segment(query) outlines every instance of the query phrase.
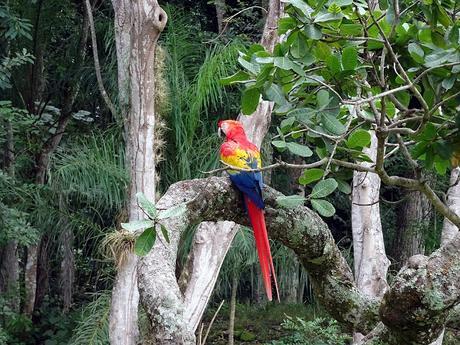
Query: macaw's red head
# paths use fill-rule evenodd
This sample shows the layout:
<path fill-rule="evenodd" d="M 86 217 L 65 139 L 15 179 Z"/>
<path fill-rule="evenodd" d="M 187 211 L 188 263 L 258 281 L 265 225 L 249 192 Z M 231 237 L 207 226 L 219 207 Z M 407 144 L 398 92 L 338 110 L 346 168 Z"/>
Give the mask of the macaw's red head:
<path fill-rule="evenodd" d="M 222 131 L 228 139 L 245 138 L 246 138 L 245 132 L 242 123 L 238 121 L 234 120 L 222 120 L 218 122 L 218 130 L 219 136 Z"/>

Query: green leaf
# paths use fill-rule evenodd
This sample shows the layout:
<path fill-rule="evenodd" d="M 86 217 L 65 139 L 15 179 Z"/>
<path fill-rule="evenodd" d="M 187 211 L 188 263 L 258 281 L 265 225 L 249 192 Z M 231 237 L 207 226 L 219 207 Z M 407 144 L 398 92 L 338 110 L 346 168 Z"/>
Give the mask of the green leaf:
<path fill-rule="evenodd" d="M 172 207 L 166 210 L 160 211 L 158 215 L 157 219 L 161 219 L 172 218 L 178 217 L 184 214 L 187 210 L 186 204 L 182 203 L 182 204 Z"/>
<path fill-rule="evenodd" d="M 313 153 L 309 147 L 305 145 L 303 145 L 293 142 L 287 142 L 286 144 L 289 151 L 294 154 L 303 157 L 310 157 L 314 154 Z"/>
<path fill-rule="evenodd" d="M 279 149 L 283 149 L 287 147 L 287 143 L 285 141 L 279 140 L 274 140 L 273 142 L 272 140 L 272 145 L 278 148 Z"/>
<path fill-rule="evenodd" d="M 342 35 L 349 36 L 354 36 L 361 35 L 363 26 L 359 24 L 342 24 L 340 27 L 340 32 Z"/>
<path fill-rule="evenodd" d="M 342 180 L 338 179 L 336 179 L 336 180 L 338 184 L 338 190 L 343 193 L 346 194 L 350 194 L 352 192 L 350 184 Z"/>
<path fill-rule="evenodd" d="M 312 199 L 311 202 L 312 206 L 321 216 L 326 217 L 330 217 L 334 215 L 336 211 L 333 205 L 329 202 L 325 200 L 319 199 Z"/>
<path fill-rule="evenodd" d="M 345 71 L 346 70 L 355 70 L 357 66 L 358 60 L 358 55 L 357 48 L 353 46 L 349 46 L 343 49 L 342 58 L 342 65 Z"/>
<path fill-rule="evenodd" d="M 170 240 L 167 229 L 166 228 L 163 224 L 160 224 L 160 228 L 163 236 L 168 244 L 169 242 L 170 244 Z"/>
<path fill-rule="evenodd" d="M 315 25 L 313 24 L 309 24 L 305 26 L 304 31 L 304 32 L 306 36 L 307 37 L 314 40 L 319 40 L 322 38 L 322 34 L 321 30 Z"/>
<path fill-rule="evenodd" d="M 337 188 L 338 184 L 336 180 L 332 178 L 328 178 L 317 183 L 314 187 L 311 194 L 310 193 L 310 198 L 314 199 L 321 198 L 325 197 L 332 193 Z"/>
<path fill-rule="evenodd" d="M 341 72 L 342 68 L 338 55 L 332 54 L 326 58 L 326 62 L 327 66 L 332 74 L 335 75 Z"/>
<path fill-rule="evenodd" d="M 284 95 L 282 88 L 276 84 L 271 84 L 269 88 L 265 90 L 265 96 L 266 96 L 268 100 L 273 101 L 278 105 L 283 105 L 287 103 L 287 101 Z"/>
<path fill-rule="evenodd" d="M 358 129 L 353 132 L 348 138 L 346 142 L 346 144 L 349 148 L 366 147 L 370 144 L 371 140 L 371 134 L 367 131 L 362 129 Z"/>
<path fill-rule="evenodd" d="M 430 122 L 428 122 L 425 127 L 421 134 L 418 137 L 419 140 L 428 141 L 430 141 L 437 137 L 437 129 L 435 125 Z"/>
<path fill-rule="evenodd" d="M 127 223 L 122 223 L 120 224 L 122 228 L 128 231 L 132 232 L 154 226 L 154 221 L 145 219 L 146 220 L 140 220 L 134 221 Z"/>
<path fill-rule="evenodd" d="M 226 86 L 238 83 L 244 83 L 250 80 L 251 79 L 248 73 L 240 70 L 231 76 L 224 78 L 220 79 L 220 84 Z"/>
<path fill-rule="evenodd" d="M 317 94 L 317 100 L 318 108 L 323 108 L 327 106 L 330 102 L 329 92 L 323 89 L 321 89 Z"/>
<path fill-rule="evenodd" d="M 304 123 L 308 125 L 312 125 L 311 121 L 313 116 L 315 115 L 316 111 L 315 109 L 307 108 L 300 108 L 292 110 L 287 114 L 287 116 L 291 116 L 296 118 L 299 122 Z"/>
<path fill-rule="evenodd" d="M 450 165 L 450 161 L 448 160 L 436 160 L 434 163 L 435 170 L 436 170 L 439 175 L 445 175 L 447 170 Z"/>
<path fill-rule="evenodd" d="M 332 53 L 331 49 L 328 44 L 327 44 L 320 41 L 316 43 L 316 47 L 314 49 L 314 54 L 317 59 L 325 61 Z"/>
<path fill-rule="evenodd" d="M 334 116 L 328 113 L 322 113 L 322 122 L 325 129 L 332 133 L 336 135 L 340 135 L 344 133 L 345 133 L 346 129 L 344 125 Z"/>
<path fill-rule="evenodd" d="M 136 196 L 138 204 L 145 213 L 152 219 L 156 218 L 157 212 L 156 208 L 154 204 L 155 203 L 153 203 L 147 199 L 145 195 L 141 192 L 140 192 L 136 194 Z"/>
<path fill-rule="evenodd" d="M 305 170 L 302 176 L 300 176 L 299 181 L 300 184 L 305 185 L 309 184 L 312 182 L 319 180 L 323 177 L 324 173 L 324 170 L 319 168 L 314 168 L 306 170 Z"/>
<path fill-rule="evenodd" d="M 296 8 L 300 10 L 307 18 L 310 18 L 310 15 L 313 11 L 310 6 L 306 5 L 308 4 L 302 0 L 282 0 L 282 2 L 287 3 L 292 5 Z"/>
<path fill-rule="evenodd" d="M 285 70 L 289 70 L 293 68 L 294 67 L 292 62 L 289 58 L 285 57 L 275 57 L 273 60 L 274 66 Z"/>
<path fill-rule="evenodd" d="M 423 63 L 424 61 L 424 56 L 425 54 L 423 50 L 418 44 L 414 43 L 410 43 L 408 46 L 408 50 L 412 58 L 418 63 Z"/>
<path fill-rule="evenodd" d="M 260 66 L 257 64 L 252 63 L 246 60 L 241 56 L 238 59 L 238 61 L 243 68 L 244 68 L 253 74 L 258 74 L 260 70 Z"/>
<path fill-rule="evenodd" d="M 290 196 L 281 196 L 276 199 L 276 203 L 280 206 L 286 208 L 294 208 L 298 206 L 303 205 L 306 200 L 305 198 L 298 195 L 294 195 Z"/>
<path fill-rule="evenodd" d="M 288 129 L 290 129 L 293 125 L 295 121 L 295 117 L 291 116 L 293 117 L 288 117 L 282 120 L 280 124 L 280 127 L 283 132 Z"/>
<path fill-rule="evenodd" d="M 139 256 L 143 256 L 147 255 L 152 248 L 155 242 L 156 238 L 156 231 L 153 226 L 152 228 L 148 228 L 136 239 L 134 249 L 135 253 Z"/>
<path fill-rule="evenodd" d="M 306 39 L 307 41 L 307 39 L 300 31 L 296 36 L 296 38 L 292 44 L 290 50 L 291 54 L 294 58 L 299 59 L 303 57 L 307 54 L 308 50 Z"/>
<path fill-rule="evenodd" d="M 429 142 L 423 141 L 424 142 L 420 142 L 415 145 L 411 152 L 413 158 L 416 159 L 420 157 L 424 152 L 425 154 L 426 149 L 429 144 Z"/>
<path fill-rule="evenodd" d="M 259 89 L 255 88 L 248 88 L 243 91 L 242 96 L 242 107 L 241 107 L 243 115 L 250 115 L 255 112 L 259 103 L 260 97 L 260 93 Z"/>
<path fill-rule="evenodd" d="M 278 32 L 280 35 L 284 34 L 290 30 L 295 29 L 297 25 L 297 23 L 295 19 L 291 17 L 283 17 L 285 18 L 281 18 L 278 23 Z"/>

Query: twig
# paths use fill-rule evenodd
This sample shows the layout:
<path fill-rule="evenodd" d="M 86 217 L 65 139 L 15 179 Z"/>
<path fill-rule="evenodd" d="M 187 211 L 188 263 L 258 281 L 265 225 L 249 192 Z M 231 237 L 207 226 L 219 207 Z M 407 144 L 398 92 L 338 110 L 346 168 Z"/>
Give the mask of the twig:
<path fill-rule="evenodd" d="M 94 64 L 98 86 L 103 99 L 109 109 L 111 113 L 113 118 L 116 119 L 117 115 L 116 109 L 107 93 L 102 80 L 100 63 L 99 63 L 97 42 L 91 5 L 89 0 L 85 0 L 85 4 L 88 16 L 90 30 L 92 42 L 92 49 L 94 61 Z"/>
<path fill-rule="evenodd" d="M 224 301 L 223 299 L 219 306 L 210 322 L 210 323 L 205 334 L 205 336 L 203 340 L 202 345 L 205 345 L 206 343 L 207 338 L 209 334 L 211 328 L 221 308 L 224 303 L 225 299 Z"/>

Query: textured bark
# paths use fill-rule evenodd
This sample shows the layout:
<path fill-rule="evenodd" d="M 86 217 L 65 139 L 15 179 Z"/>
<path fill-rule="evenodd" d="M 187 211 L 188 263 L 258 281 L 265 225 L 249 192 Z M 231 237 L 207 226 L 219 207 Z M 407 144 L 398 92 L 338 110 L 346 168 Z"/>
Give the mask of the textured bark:
<path fill-rule="evenodd" d="M 32 245 L 27 248 L 27 255 L 25 267 L 25 297 L 24 301 L 23 312 L 27 315 L 31 315 L 34 309 L 35 301 L 37 278 L 38 249 L 38 245 Z"/>
<path fill-rule="evenodd" d="M 216 18 L 217 19 L 218 31 L 219 34 L 222 33 L 223 29 L 223 24 L 225 12 L 225 0 L 215 0 Z"/>
<path fill-rule="evenodd" d="M 385 323 L 371 333 L 374 343 L 378 339 L 386 341 L 390 344 L 427 344 L 438 337 L 451 309 L 460 302 L 460 235 L 429 257 L 414 256 L 397 276 L 392 287 L 384 296 L 382 303 L 368 297 L 359 291 L 354 283 L 351 271 L 336 245 L 327 226 L 316 213 L 303 206 L 287 210 L 278 206 L 276 200 L 281 194 L 265 186 L 266 218 L 269 235 L 293 250 L 309 274 L 315 294 L 322 305 L 332 316 L 353 330 L 368 334 L 380 319 Z M 178 217 L 162 220 L 170 233 L 171 243 L 167 246 L 160 239 L 149 254 L 141 260 L 139 286 L 145 298 L 144 305 L 150 320 L 163 320 L 153 323 L 157 344 L 194 344 L 194 336 L 184 318 L 184 300 L 174 273 L 177 249 L 180 236 L 188 226 L 205 220 L 210 221 L 229 220 L 247 226 L 247 218 L 242 207 L 235 207 L 240 201 L 238 193 L 233 189 L 229 180 L 225 178 L 213 178 L 184 181 L 174 184 L 160 200 L 157 205 L 159 209 L 165 209 L 186 202 L 186 213 Z"/>
<path fill-rule="evenodd" d="M 131 180 L 129 188 L 128 207 L 129 222 L 146 218 L 137 203 L 136 193 L 141 192 L 150 200 L 156 200 L 156 184 L 155 157 L 156 147 L 155 124 L 157 120 L 155 112 L 155 53 L 157 41 L 166 24 L 167 16 L 156 0 L 112 0 L 115 13 L 115 32 L 117 51 L 119 100 L 122 113 L 126 119 L 125 125 L 126 152 L 127 164 Z M 135 345 L 138 337 L 137 317 L 139 296 L 137 284 L 137 257 L 129 253 L 127 257 L 119 267 L 112 294 L 110 322 L 110 340 L 112 344 Z M 170 291 L 173 296 L 178 291 Z M 144 299 L 143 303 L 151 303 Z"/>
<path fill-rule="evenodd" d="M 353 186 L 352 222 L 353 240 L 354 260 L 355 280 L 358 287 L 363 293 L 371 298 L 381 298 L 388 289 L 386 278 L 387 271 L 390 264 L 385 252 L 380 214 L 379 200 L 380 194 L 380 186 L 381 182 L 379 176 L 375 174 L 360 172 L 354 172 Z M 375 161 L 377 153 L 377 139 L 373 133 L 370 149 L 365 149 L 365 152 L 371 159 Z M 361 163 L 368 166 L 373 163 Z"/>
<path fill-rule="evenodd" d="M 451 174 L 450 183 L 450 187 L 447 193 L 447 205 L 456 213 L 460 215 L 460 181 L 459 183 L 460 175 L 460 166 L 452 170 Z M 458 233 L 459 229 L 451 222 L 445 217 L 444 221 L 441 238 L 441 244 L 443 245 L 447 243 L 455 237 Z"/>
<path fill-rule="evenodd" d="M 72 305 L 73 287 L 75 276 L 75 259 L 73 249 L 73 243 L 74 235 L 72 231 L 69 227 L 64 224 L 62 233 L 59 238 L 60 248 L 62 259 L 60 267 L 60 284 L 61 296 L 63 304 L 63 312 L 68 313 Z"/>
<path fill-rule="evenodd" d="M 191 251 L 186 266 L 181 275 L 180 284 L 185 287 L 182 291 L 185 291 L 184 295 L 185 311 L 185 320 L 192 331 L 196 330 L 210 298 L 226 254 L 230 247 L 233 239 L 239 228 L 234 222 L 203 222 L 197 229 Z"/>
<path fill-rule="evenodd" d="M 14 311 L 19 311 L 19 269 L 17 249 L 17 241 L 11 241 L 1 248 L 0 246 L 0 295 L 8 295 L 9 305 Z"/>
<path fill-rule="evenodd" d="M 184 318 L 186 307 L 174 274 L 177 246 L 181 234 L 188 226 L 205 220 L 210 221 L 228 220 L 247 225 L 248 219 L 240 202 L 240 198 L 227 178 L 214 178 L 180 182 L 170 187 L 168 191 L 159 201 L 157 205 L 158 209 L 165 209 L 187 201 L 187 214 L 177 218 L 167 219 L 163 223 L 170 232 L 171 243 L 166 247 L 158 240 L 150 253 L 142 259 L 139 269 L 139 287 L 145 298 L 144 305 L 150 320 L 164 320 L 153 324 L 157 344 L 190 344 L 194 342 L 193 333 Z M 271 236 L 294 250 L 300 262 L 309 271 L 315 294 L 329 312 L 350 327 L 368 332 L 378 319 L 377 310 L 378 304 L 359 293 L 354 284 L 351 271 L 335 244 L 332 236 L 326 225 L 317 214 L 305 207 L 288 210 L 278 207 L 275 200 L 280 194 L 266 186 L 264 193 L 267 207 L 266 212 L 267 227 Z"/>

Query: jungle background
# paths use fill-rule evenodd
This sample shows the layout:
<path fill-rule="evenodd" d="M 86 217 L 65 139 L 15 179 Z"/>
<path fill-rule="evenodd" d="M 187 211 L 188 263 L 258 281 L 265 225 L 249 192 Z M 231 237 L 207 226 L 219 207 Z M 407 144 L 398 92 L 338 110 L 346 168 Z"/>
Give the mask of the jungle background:
<path fill-rule="evenodd" d="M 108 344 L 109 315 L 111 290 L 116 273 L 111 236 L 127 218 L 125 207 L 129 180 L 125 165 L 123 118 L 110 110 L 99 92 L 84 1 L 56 0 L 4 0 L 0 7 L 0 159 L 0 344 Z M 155 68 L 156 72 L 158 151 L 158 193 L 162 195 L 174 182 L 206 176 L 203 172 L 219 167 L 217 124 L 220 119 L 236 118 L 240 111 L 242 86 L 223 86 L 220 80 L 238 71 L 237 54 L 260 40 L 266 16 L 267 1 L 162 1 L 161 5 L 168 14 L 168 23 L 160 37 Z M 235 343 L 262 344 L 349 344 L 351 336 L 329 317 L 315 298 L 307 273 L 291 251 L 278 243 L 272 241 L 272 249 L 281 291 L 281 304 L 265 301 L 251 230 L 243 227 L 237 234 L 227 255 L 203 321 L 205 329 L 216 314 L 207 344 L 228 344 L 229 323 L 234 322 Z M 408 257 L 418 253 L 429 254 L 439 247 L 443 218 L 425 201 L 416 199 L 401 187 L 381 185 L 380 206 L 385 245 L 390 261 L 389 282 Z M 117 67 L 112 4 L 105 0 L 91 2 L 102 77 L 108 95 L 117 103 Z M 325 219 L 343 255 L 352 267 L 351 191 L 344 187 L 331 194 L 336 213 Z M 288 195 L 307 195 L 312 188 L 298 182 L 302 171 L 279 168 L 266 174 L 271 186 Z M 24 290 L 27 278 L 27 248 L 36 247 L 38 257 L 36 298 L 32 306 L 28 304 Z M 290 153 L 273 150 L 269 141 L 262 147 L 265 165 L 280 159 L 297 164 L 300 158 Z M 408 161 L 398 152 L 386 161 L 385 166 L 390 173 L 403 175 L 409 172 Z M 185 264 L 195 229 L 191 228 L 181 240 L 177 271 Z M 446 192 L 449 186 L 449 175 L 437 176 L 428 176 L 435 190 Z M 443 344 L 460 344 L 458 332 L 448 330 Z M 268 136 L 276 136 L 281 119 L 274 116 Z M 142 310 L 140 316 L 141 334 L 148 334 L 148 323 Z M 5 277 L 13 273 L 18 284 L 9 286 Z M 231 303 L 236 304 L 235 320 L 230 320 Z M 353 178 L 351 173 L 344 180 Z"/>

